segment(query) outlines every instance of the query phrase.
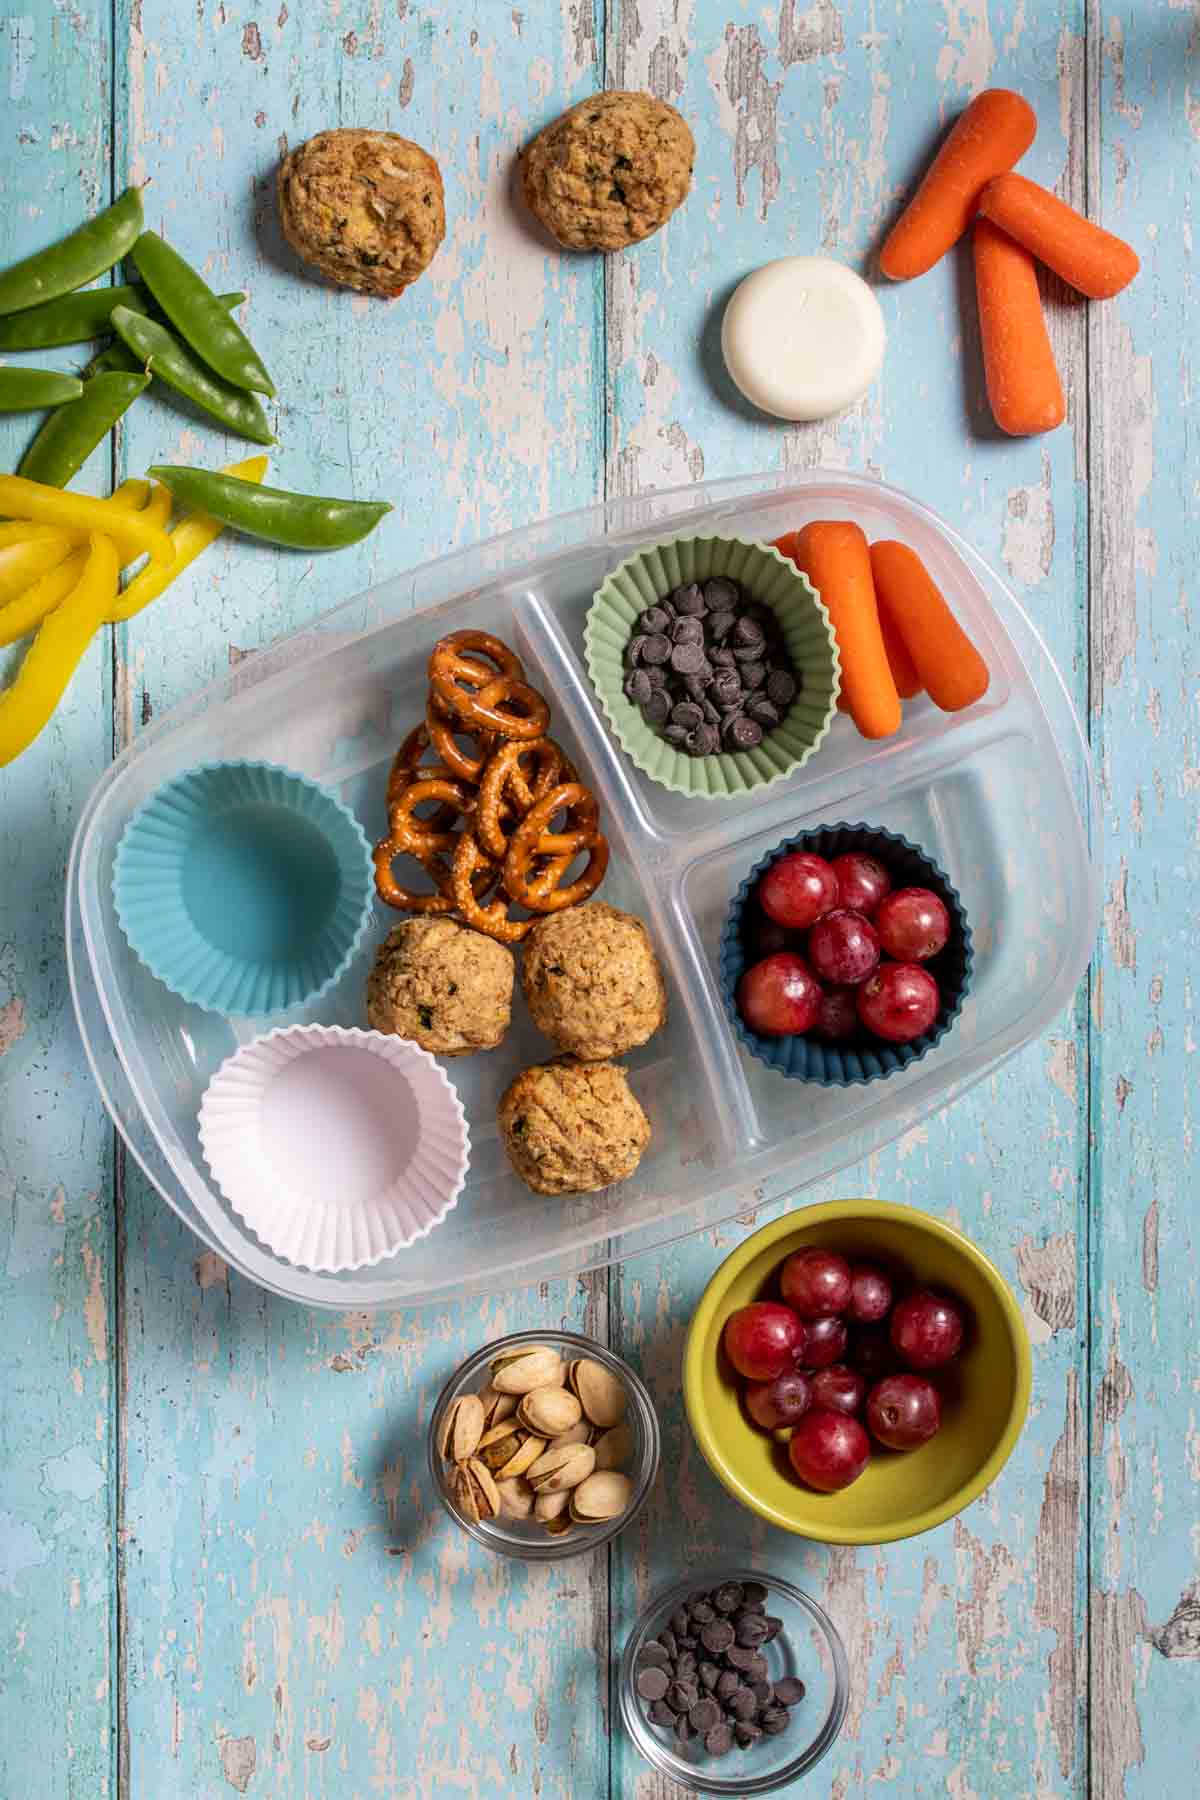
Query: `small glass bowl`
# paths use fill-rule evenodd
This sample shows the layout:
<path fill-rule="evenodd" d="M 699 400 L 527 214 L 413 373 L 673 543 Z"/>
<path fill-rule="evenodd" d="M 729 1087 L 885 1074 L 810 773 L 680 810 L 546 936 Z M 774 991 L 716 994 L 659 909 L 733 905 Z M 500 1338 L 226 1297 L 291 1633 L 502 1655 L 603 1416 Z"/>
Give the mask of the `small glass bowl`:
<path fill-rule="evenodd" d="M 844 1645 L 835 1627 L 821 1606 L 785 1579 L 756 1571 L 718 1568 L 694 1570 L 682 1581 L 652 1600 L 627 1640 L 618 1675 L 619 1702 L 625 1728 L 644 1759 L 687 1791 L 714 1795 L 752 1796 L 776 1793 L 810 1771 L 829 1751 L 841 1731 L 849 1699 L 849 1671 Z M 651 1724 L 635 1687 L 638 1659 L 643 1646 L 665 1629 L 677 1608 L 693 1594 L 713 1589 L 727 1582 L 760 1582 L 768 1591 L 767 1612 L 783 1619 L 783 1630 L 760 1650 L 770 1664 L 770 1680 L 792 1675 L 804 1681 L 807 1695 L 790 1711 L 793 1724 L 776 1738 L 765 1736 L 745 1751 L 736 1747 L 721 1759 L 710 1757 L 697 1736 L 682 1745 L 670 1732 Z"/>
<path fill-rule="evenodd" d="M 659 1469 L 661 1442 L 657 1416 L 648 1391 L 633 1369 L 599 1342 L 573 1333 L 552 1330 L 519 1332 L 487 1344 L 460 1365 L 443 1388 L 433 1412 L 428 1437 L 428 1459 L 435 1490 L 454 1522 L 490 1551 L 531 1562 L 554 1562 L 599 1548 L 612 1540 L 632 1522 L 647 1500 Z M 634 1444 L 624 1472 L 631 1478 L 632 1494 L 629 1506 L 619 1517 L 599 1525 L 574 1525 L 559 1536 L 550 1535 L 538 1521 L 470 1521 L 455 1506 L 448 1481 L 452 1465 L 443 1461 L 437 1449 L 442 1422 L 451 1403 L 462 1394 L 479 1392 L 488 1382 L 490 1363 L 503 1353 L 528 1345 L 548 1345 L 558 1350 L 566 1363 L 585 1356 L 599 1362 L 624 1385 L 628 1398 L 626 1420 Z"/>

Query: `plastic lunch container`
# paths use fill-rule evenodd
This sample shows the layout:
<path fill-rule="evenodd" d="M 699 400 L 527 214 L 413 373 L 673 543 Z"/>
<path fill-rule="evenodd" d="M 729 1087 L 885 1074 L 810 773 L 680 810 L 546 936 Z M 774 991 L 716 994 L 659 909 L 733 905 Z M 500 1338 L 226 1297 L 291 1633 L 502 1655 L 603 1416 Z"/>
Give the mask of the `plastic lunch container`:
<path fill-rule="evenodd" d="M 1098 921 L 1099 884 L 1090 849 L 1096 806 L 1086 744 L 1061 678 L 1030 621 L 996 575 L 929 510 L 885 484 L 829 470 L 710 483 L 584 509 L 423 566 L 347 602 L 304 631 L 246 662 L 149 728 L 108 770 L 85 805 L 72 847 L 66 899 L 69 976 L 85 1048 L 105 1101 L 131 1153 L 161 1194 L 208 1246 L 254 1281 L 307 1304 L 368 1309 L 494 1290 L 606 1265 L 798 1191 L 880 1147 L 965 1091 L 1045 1028 L 1068 1000 L 1086 965 Z M 132 812 L 164 781 L 201 761 L 242 756 L 274 760 L 311 776 L 341 796 L 373 839 L 383 834 L 386 774 L 397 743 L 423 709 L 428 654 L 438 637 L 459 627 L 484 627 L 511 643 L 552 705 L 552 729 L 597 793 L 614 855 L 601 897 L 647 919 L 672 992 L 669 1024 L 627 1063 L 655 1135 L 635 1177 L 601 1193 L 568 1199 L 536 1197 L 509 1170 L 494 1126 L 496 1100 L 518 1068 L 545 1058 L 548 1048 L 519 1005 L 503 1047 L 452 1066 L 472 1132 L 472 1170 L 454 1212 L 429 1237 L 370 1267 L 337 1275 L 298 1269 L 260 1245 L 217 1191 L 201 1155 L 196 1115 L 208 1080 L 230 1053 L 264 1027 L 204 1012 L 172 995 L 139 964 L 122 935 L 111 898 L 114 851 Z M 585 671 L 582 628 L 593 593 L 631 551 L 674 533 L 714 532 L 768 540 L 815 517 L 854 517 L 871 537 L 899 537 L 917 549 L 991 667 L 986 697 L 964 713 L 943 715 L 925 698 L 909 704 L 897 737 L 869 743 L 840 715 L 817 756 L 790 778 L 738 801 L 699 803 L 661 788 L 634 768 L 611 737 Z M 782 838 L 840 819 L 863 817 L 922 846 L 959 890 L 975 939 L 972 993 L 953 1029 L 927 1056 L 883 1083 L 801 1092 L 739 1046 L 720 1000 L 716 946 L 731 899 L 748 870 Z M 381 907 L 346 975 L 313 1006 L 271 1021 L 362 1025 L 364 981 L 377 945 L 398 916 Z"/>

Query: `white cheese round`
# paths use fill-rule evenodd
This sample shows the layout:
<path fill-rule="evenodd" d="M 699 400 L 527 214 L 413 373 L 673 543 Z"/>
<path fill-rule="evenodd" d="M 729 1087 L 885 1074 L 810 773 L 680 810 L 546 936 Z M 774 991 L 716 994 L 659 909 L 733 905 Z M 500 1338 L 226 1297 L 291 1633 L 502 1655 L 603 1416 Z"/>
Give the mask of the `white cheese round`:
<path fill-rule="evenodd" d="M 881 367 L 886 335 L 882 311 L 870 286 L 849 267 L 825 258 L 796 256 L 769 263 L 744 278 L 729 301 L 722 321 L 722 351 L 731 379 L 749 401 L 767 413 L 791 421 L 811 421 L 831 416 L 854 404 L 868 388 Z"/>

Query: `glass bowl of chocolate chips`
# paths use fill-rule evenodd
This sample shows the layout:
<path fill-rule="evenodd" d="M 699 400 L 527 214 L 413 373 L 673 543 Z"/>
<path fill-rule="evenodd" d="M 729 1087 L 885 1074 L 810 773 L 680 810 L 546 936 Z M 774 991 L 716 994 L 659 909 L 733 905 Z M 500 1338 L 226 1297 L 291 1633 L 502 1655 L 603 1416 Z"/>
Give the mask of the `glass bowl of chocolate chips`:
<path fill-rule="evenodd" d="M 758 1795 L 778 1792 L 813 1768 L 833 1745 L 843 1725 L 848 1701 L 848 1666 L 842 1639 L 821 1606 L 781 1577 L 750 1570 L 698 1570 L 651 1602 L 632 1632 L 623 1653 L 618 1686 L 623 1723 L 640 1752 L 656 1769 L 690 1792 L 718 1795 Z"/>

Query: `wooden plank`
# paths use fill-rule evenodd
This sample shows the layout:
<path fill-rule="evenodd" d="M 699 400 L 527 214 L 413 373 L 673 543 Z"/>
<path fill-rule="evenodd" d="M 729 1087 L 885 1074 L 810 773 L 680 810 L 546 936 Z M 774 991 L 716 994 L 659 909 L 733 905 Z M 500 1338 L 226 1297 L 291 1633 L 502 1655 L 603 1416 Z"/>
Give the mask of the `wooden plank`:
<path fill-rule="evenodd" d="M 881 291 L 892 344 L 880 383 L 855 410 L 822 426 L 787 428 L 749 413 L 731 391 L 719 363 L 719 317 L 734 280 L 779 254 L 823 252 L 862 268 L 937 132 L 978 87 L 1001 82 L 1029 96 L 1042 124 L 1028 172 L 1076 194 L 1083 174 L 1066 149 L 1083 135 L 1082 8 L 1043 9 L 1035 23 L 1018 4 L 925 9 L 886 4 L 680 7 L 626 1 L 609 35 L 615 85 L 651 86 L 682 108 L 698 137 L 696 192 L 665 233 L 611 265 L 609 483 L 619 491 L 759 468 L 828 465 L 878 471 L 941 511 L 1023 593 L 1081 705 L 1086 697 L 1086 519 L 1075 446 L 1086 441 L 1086 339 L 1079 309 L 1059 307 L 1053 325 L 1075 429 L 1041 441 L 1001 442 L 986 419 L 967 264 L 960 254 L 916 284 Z M 1083 1006 L 981 1088 L 886 1152 L 804 1197 L 881 1193 L 950 1217 L 991 1253 L 1022 1296 L 1035 1344 L 1035 1394 L 1029 1425 L 1003 1477 L 963 1518 L 915 1543 L 859 1553 L 807 1545 L 757 1523 L 717 1487 L 682 1418 L 678 1365 L 688 1318 L 715 1263 L 745 1232 L 734 1226 L 625 1267 L 613 1279 L 618 1342 L 643 1368 L 665 1415 L 664 1481 L 643 1521 L 613 1552 L 616 1648 L 648 1594 L 689 1568 L 744 1559 L 792 1576 L 823 1600 L 848 1641 L 853 1693 L 846 1731 L 815 1780 L 838 1800 L 872 1786 L 894 1795 L 1073 1795 L 1085 1791 L 1082 1459 L 1085 1370 L 1077 1333 L 1076 1273 L 1083 1248 L 1087 1009 Z M 679 1790 L 651 1775 L 622 1740 L 612 1792 L 661 1800 Z"/>
<path fill-rule="evenodd" d="M 248 324 L 280 386 L 278 478 L 284 485 L 390 496 L 397 510 L 362 548 L 321 561 L 222 544 L 172 600 L 138 620 L 120 649 L 126 732 L 241 655 L 374 580 L 509 524 L 590 501 L 599 489 L 599 454 L 592 410 L 599 383 L 599 266 L 548 255 L 508 207 L 510 161 L 529 124 L 595 80 L 589 9 L 388 7 L 354 1 L 337 9 L 123 11 L 131 51 L 122 102 L 132 166 L 154 176 L 154 216 L 178 247 L 218 280 L 249 288 Z M 440 1514 L 425 1473 L 424 1433 L 440 1385 L 463 1354 L 505 1330 L 556 1319 L 585 1328 L 604 1317 L 588 1285 L 561 1285 L 500 1300 L 370 1319 L 313 1314 L 228 1278 L 138 1179 L 127 1195 L 125 1564 L 127 1793 L 188 1795 L 583 1794 L 607 1758 L 604 1718 L 606 1600 L 603 1564 L 528 1571 L 482 1554 Z M 278 238 L 272 182 L 279 151 L 324 126 L 369 123 L 403 131 L 435 150 L 445 175 L 450 233 L 427 277 L 397 303 L 377 304 L 307 280 Z M 215 463 L 234 447 L 157 406 L 135 417 L 126 451 L 131 470 L 159 456 Z"/>
<path fill-rule="evenodd" d="M 112 1327 L 114 1236 L 111 1202 L 111 1139 L 70 1016 L 62 927 L 63 883 L 74 815 L 109 754 L 107 657 L 95 644 L 51 726 L 21 759 L 0 772 L 0 1307 L 6 1327 L 5 1401 L 0 1407 L 0 1634 L 5 1645 L 0 1788 L 5 1794 L 110 1795 L 114 1792 L 115 1604 L 112 1501 L 114 1394 Z M 0 199 L 6 263 L 54 241 L 110 201 L 108 12 L 18 5 L 0 8 Z M 0 468 L 13 469 L 39 419 L 18 415 L 0 420 Z M 79 360 L 74 349 L 4 360 L 73 370 Z M 103 492 L 108 460 L 99 454 L 80 482 Z M 8 682 L 22 651 L 0 651 L 0 685 Z"/>
<path fill-rule="evenodd" d="M 1133 242 L 1144 260 L 1139 278 L 1092 319 L 1093 427 L 1089 464 L 1093 490 L 1092 696 L 1106 835 L 1105 906 L 1092 1006 L 1091 1482 L 1094 1504 L 1091 1538 L 1092 1773 L 1099 1800 L 1163 1794 L 1195 1753 L 1198 1739 L 1193 1662 L 1200 1654 L 1196 1537 L 1200 1505 L 1194 1394 L 1198 1383 L 1194 1115 L 1196 1020 L 1189 952 L 1196 933 L 1197 692 L 1200 649 L 1191 594 L 1198 544 L 1187 396 L 1191 322 L 1191 221 L 1200 170 L 1192 74 L 1196 42 L 1194 14 L 1120 6 L 1094 10 L 1090 185 L 1094 216 Z"/>

